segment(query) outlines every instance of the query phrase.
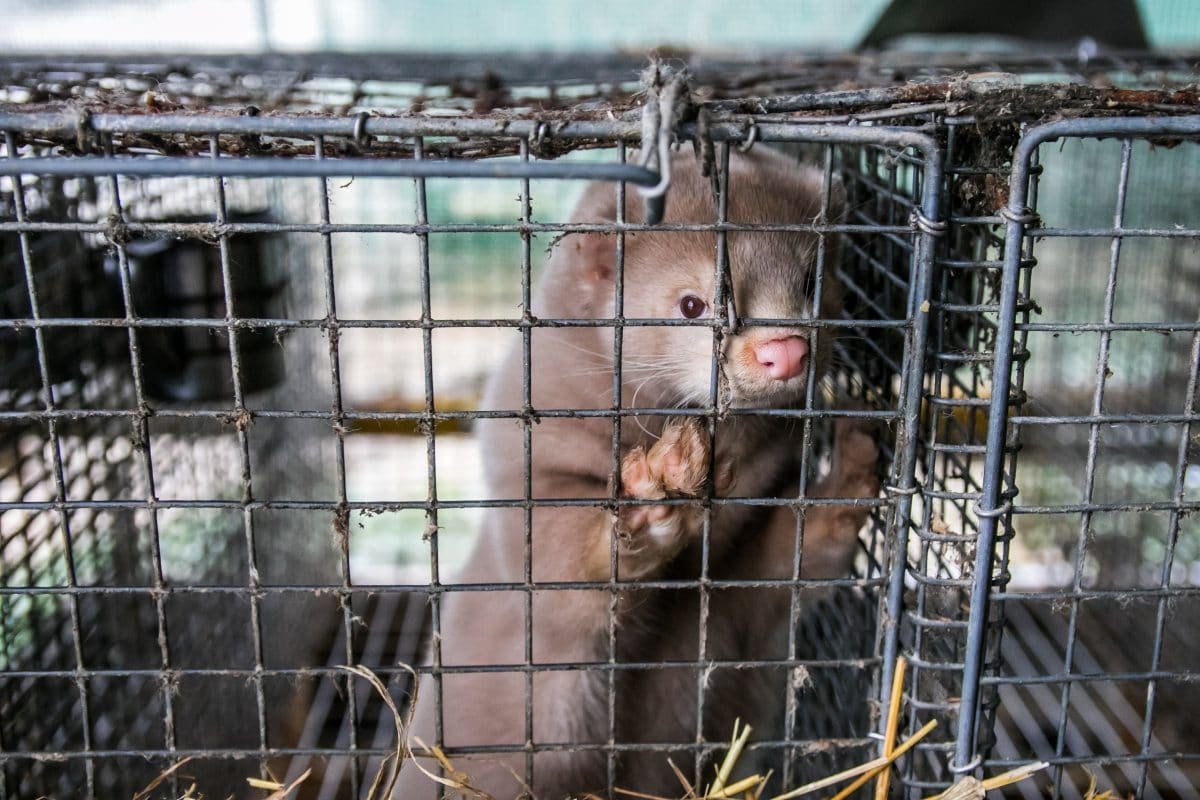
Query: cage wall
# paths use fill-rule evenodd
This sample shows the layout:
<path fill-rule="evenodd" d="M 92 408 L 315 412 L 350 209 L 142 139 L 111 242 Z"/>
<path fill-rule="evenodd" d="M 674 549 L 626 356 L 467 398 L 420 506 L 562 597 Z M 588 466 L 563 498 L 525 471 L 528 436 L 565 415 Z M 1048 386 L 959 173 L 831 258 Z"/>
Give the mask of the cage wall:
<path fill-rule="evenodd" d="M 31 562 L 82 553 L 84 541 L 123 535 L 141 548 L 113 562 L 132 572 L 87 576 L 7 572 L 8 602 L 62 598 L 63 610 L 38 615 L 63 643 L 62 666 L 39 663 L 24 613 L 9 613 L 8 681 L 16 725 L 30 721 L 21 704 L 50 691 L 68 716 L 87 705 L 83 723 L 73 736 L 51 725 L 6 732 L 7 780 L 14 795 L 86 784 L 99 794 L 134 789 L 149 781 L 171 756 L 193 755 L 197 776 L 235 786 L 256 761 L 291 775 L 315 765 L 327 791 L 358 791 L 393 744 L 394 730 L 379 703 L 337 667 L 364 664 L 391 683 L 402 702 L 408 685 L 397 661 L 418 665 L 425 596 L 518 587 L 454 585 L 454 573 L 489 501 L 481 492 L 479 457 L 462 431 L 484 413 L 533 421 L 529 412 L 480 406 L 479 383 L 500 352 L 540 328 L 571 321 L 526 320 L 517 304 L 535 282 L 533 232 L 549 236 L 570 231 L 557 184 L 511 181 L 520 222 L 494 222 L 469 215 L 481 183 L 459 190 L 460 181 L 373 179 L 378 161 L 353 166 L 353 180 L 120 177 L 65 179 L 97 195 L 93 206 L 36 218 L 28 201 L 42 199 L 46 179 L 21 179 L 13 193 L 14 284 L 32 272 L 36 302 L 42 265 L 24 244 L 70 233 L 95 242 L 80 249 L 113 299 L 115 344 L 85 369 L 123 377 L 125 392 L 67 409 L 64 385 L 48 367 L 40 402 L 9 414 L 15 442 L 37 438 L 53 454 L 77 449 L 61 428 L 77 420 L 102 420 L 114 441 L 142 435 L 147 447 L 126 447 L 112 467 L 126 470 L 114 495 L 83 499 L 38 483 L 57 468 L 17 474 L 6 515 L 73 513 L 79 503 L 130 516 L 123 524 L 89 516 L 58 530 L 59 543 L 16 528 L 5 539 Z M 897 382 L 901 364 L 913 361 L 913 270 L 918 269 L 923 157 L 906 132 L 883 131 L 810 150 L 828 181 L 844 182 L 854 215 L 824 227 L 847 238 L 846 286 L 856 313 L 826 321 L 838 334 L 835 383 L 865 404 L 856 414 L 902 427 L 905 391 Z M 764 660 L 805 677 L 778 699 L 788 710 L 788 733 L 751 749 L 787 751 L 784 778 L 817 774 L 868 752 L 874 719 L 868 700 L 879 677 L 875 626 L 892 505 L 876 499 L 856 576 L 822 587 L 793 577 L 796 623 L 787 652 Z M 146 656 L 122 656 L 76 609 L 111 595 L 147 611 L 143 623 L 122 628 Z M 34 333 L 13 350 L 48 360 L 54 334 L 98 327 L 94 318 L 39 305 L 37 313 L 17 309 Z M 814 480 L 829 431 L 825 413 L 765 409 L 811 430 L 806 480 Z M 134 681 L 144 688 L 146 704 L 132 709 L 136 723 L 121 722 L 95 687 Z M 668 753 L 714 753 L 727 732 L 703 728 L 704 741 L 649 742 L 638 746 Z M 698 703 L 714 673 L 755 668 L 702 655 L 690 663 Z M 659 591 L 734 593 L 740 583 L 718 577 L 669 580 Z M 142 301 L 139 272 L 161 270 L 165 297 Z M 254 209 L 232 204 L 233 188 L 244 185 L 276 200 Z M 17 158 L 38 156 L 37 146 L 12 136 L 7 153 Z M 812 139 L 804 129 L 778 125 L 762 138 Z M 572 668 L 618 672 L 646 666 L 607 661 Z M 63 756 L 62 770 L 26 761 L 42 751 Z M 586 416 L 588 409 L 536 409 L 540 418 Z M 606 746 L 615 779 L 622 740 L 614 734 Z M 533 752 L 579 745 L 574 741 L 533 742 Z M 531 678 L 545 667 L 526 658 L 515 670 Z M 71 649 L 85 640 L 107 652 L 103 658 Z M 180 373 L 174 384 L 148 374 L 173 367 Z M 757 498 L 778 505 L 807 502 L 782 496 Z M 147 727 L 144 740 L 127 739 L 133 724 Z M 470 673 L 470 667 L 451 665 L 440 674 Z M 151 197 L 147 213 L 129 197 Z M 532 204 L 553 209 L 535 220 Z M 187 636 L 200 623 L 202 641 Z"/>
<path fill-rule="evenodd" d="M 998 613 L 1007 621 L 1002 639 L 998 629 L 991 645 L 1004 669 L 986 683 L 995 693 L 995 763 L 1011 763 L 1014 752 L 1033 752 L 1054 762 L 1053 787 L 1064 796 L 1081 796 L 1096 771 L 1119 792 L 1151 797 L 1186 797 L 1196 786 L 1195 739 L 1181 710 L 1189 708 L 1197 655 L 1188 630 L 1195 584 L 1195 532 L 1186 522 L 1196 371 L 1194 272 L 1195 194 L 1188 177 L 1196 168 L 1196 118 L 1079 121 L 1032 128 L 1024 134 L 1013 161 L 1003 285 L 1019 309 L 1001 338 L 1013 341 L 1012 406 L 1005 435 L 1013 447 L 999 496 L 1004 544 L 996 555 Z M 1091 191 L 1079 193 L 1083 174 Z"/>

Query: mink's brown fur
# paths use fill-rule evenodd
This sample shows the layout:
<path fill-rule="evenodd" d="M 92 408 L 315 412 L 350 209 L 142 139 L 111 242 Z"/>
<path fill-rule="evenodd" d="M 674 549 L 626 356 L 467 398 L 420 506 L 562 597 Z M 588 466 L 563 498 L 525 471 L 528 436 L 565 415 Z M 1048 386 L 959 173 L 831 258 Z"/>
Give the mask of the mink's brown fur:
<path fill-rule="evenodd" d="M 705 421 L 662 415 L 625 417 L 620 430 L 621 478 L 626 496 L 648 499 L 704 496 L 712 458 L 717 497 L 795 497 L 802 444 L 795 420 L 732 414 L 719 421 L 713 449 Z M 700 591 L 622 587 L 615 599 L 615 661 L 668 667 L 660 669 L 618 669 L 612 676 L 614 742 L 688 745 L 697 739 Z M 443 593 L 440 626 L 441 663 L 448 667 L 511 664 L 514 670 L 444 674 L 440 688 L 444 747 L 526 745 L 525 597 L 517 590 Z M 609 581 L 614 554 L 619 580 L 697 579 L 701 573 L 703 510 L 682 505 L 627 507 L 617 516 L 601 506 L 540 505 L 532 509 L 529 546 L 532 582 Z M 585 746 L 536 752 L 532 792 L 542 800 L 607 790 L 607 755 L 599 748 L 610 740 L 609 673 L 606 669 L 560 668 L 535 671 L 532 680 L 532 743 Z M 841 307 L 834 236 L 826 239 L 819 315 L 810 306 L 819 236 L 811 232 L 730 231 L 727 246 L 739 318 L 835 318 Z M 621 402 L 625 408 L 674 408 L 709 404 L 714 341 L 712 327 L 627 327 L 623 328 Z M 717 236 L 712 232 L 643 231 L 624 235 L 624 318 L 677 318 L 680 295 L 693 294 L 713 304 Z M 608 409 L 612 408 L 614 334 L 612 326 L 533 329 L 530 401 L 534 409 Z M 533 499 L 608 498 L 614 463 L 612 418 L 543 418 L 531 426 Z M 798 521 L 792 508 L 715 504 L 709 538 L 708 575 L 714 579 L 791 579 Z M 811 225 L 821 212 L 823 173 L 762 147 L 730 159 L 729 222 Z M 611 592 L 603 589 L 535 589 L 532 594 L 532 665 L 609 664 Z M 703 658 L 776 661 L 787 657 L 791 588 L 727 588 L 710 591 Z M 539 318 L 601 318 L 613 316 L 617 235 L 590 233 L 566 235 L 553 250 L 532 311 Z M 705 679 L 702 732 L 709 742 L 728 738 L 736 716 L 755 726 L 755 738 L 781 739 L 788 670 L 767 666 L 747 669 L 714 668 Z M 723 339 L 720 384 L 733 408 L 803 406 L 808 372 L 781 382 L 765 374 L 753 357 L 755 344 L 787 334 L 808 337 L 818 374 L 828 361 L 830 330 L 746 327 Z M 805 513 L 800 575 L 807 579 L 844 577 L 850 569 L 866 507 L 812 506 Z M 489 509 L 481 533 L 457 583 L 525 583 L 526 512 L 520 508 Z M 812 497 L 871 497 L 877 492 L 874 439 L 851 422 L 837 424 L 831 471 L 807 493 Z M 524 499 L 523 425 L 518 419 L 481 420 L 479 430 L 492 499 Z M 715 219 L 711 189 L 691 154 L 675 155 L 665 223 L 708 223 Z M 691 775 L 687 752 L 621 752 L 616 759 L 617 784 L 651 794 L 677 795 L 679 786 L 666 761 L 668 755 Z M 498 800 L 521 795 L 526 756 L 512 753 L 455 757 L 455 765 Z M 524 408 L 521 348 L 515 348 L 492 377 L 484 407 L 517 410 Z M 589 185 L 572 218 L 578 222 L 612 222 L 617 215 L 613 185 Z M 430 744 L 435 740 L 435 685 L 428 676 L 423 681 L 412 732 Z M 399 798 L 436 797 L 434 784 L 410 766 L 402 770 Z M 843 204 L 840 186 L 833 182 L 826 218 L 837 221 Z M 630 190 L 624 218 L 640 221 L 640 198 Z"/>

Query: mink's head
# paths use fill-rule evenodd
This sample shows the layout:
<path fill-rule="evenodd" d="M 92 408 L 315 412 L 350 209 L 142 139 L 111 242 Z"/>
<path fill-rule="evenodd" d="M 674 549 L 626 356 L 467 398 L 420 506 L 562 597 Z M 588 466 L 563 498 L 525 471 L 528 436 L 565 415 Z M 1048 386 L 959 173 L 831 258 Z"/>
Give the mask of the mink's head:
<path fill-rule="evenodd" d="M 823 171 L 759 146 L 749 155 L 731 154 L 727 222 L 736 225 L 792 226 L 787 230 L 729 231 L 725 240 L 736 315 L 743 323 L 716 347 L 713 321 L 724 321 L 726 309 L 717 309 L 717 236 L 714 231 L 656 230 L 626 233 L 623 256 L 623 316 L 628 320 L 696 320 L 696 325 L 626 325 L 622 337 L 622 374 L 625 406 L 704 406 L 711 401 L 715 366 L 719 388 L 734 406 L 789 406 L 803 403 L 812 370 L 819 379 L 828 365 L 832 328 L 820 329 L 805 322 L 837 316 L 843 297 L 836 275 L 837 257 L 836 236 L 824 238 L 806 228 L 819 221 L 839 222 L 845 197 L 839 181 L 826 182 Z M 547 277 L 541 315 L 594 318 L 614 316 L 618 236 L 611 233 L 567 234 L 556 246 Z M 671 185 L 662 227 L 713 224 L 717 219 L 710 180 L 701 176 L 698 162 L 689 152 L 673 155 Z M 613 184 L 589 186 L 573 217 L 574 222 L 602 223 L 616 220 L 616 192 Z M 627 192 L 625 218 L 630 224 L 643 221 L 641 198 L 631 187 Z M 818 263 L 820 298 L 816 298 Z"/>

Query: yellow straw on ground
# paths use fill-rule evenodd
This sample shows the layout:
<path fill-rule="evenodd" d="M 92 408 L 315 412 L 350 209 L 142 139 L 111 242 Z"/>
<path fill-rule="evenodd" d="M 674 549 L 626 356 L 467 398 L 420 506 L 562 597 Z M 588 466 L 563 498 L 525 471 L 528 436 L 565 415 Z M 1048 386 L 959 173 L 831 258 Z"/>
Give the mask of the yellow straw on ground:
<path fill-rule="evenodd" d="M 1084 796 L 1084 800 L 1117 800 L 1112 790 L 1105 790 L 1097 793 L 1097 781 L 1096 776 L 1089 771 L 1089 787 Z"/>
<path fill-rule="evenodd" d="M 696 797 L 695 791 L 684 775 L 677 765 L 668 756 L 667 761 L 669 765 L 682 785 L 686 793 L 684 800 L 691 800 Z"/>
<path fill-rule="evenodd" d="M 274 780 L 265 780 L 251 777 L 246 779 L 249 786 L 253 788 L 275 791 L 286 786 L 282 783 Z"/>
<path fill-rule="evenodd" d="M 770 769 L 761 784 L 754 790 L 753 795 L 749 800 L 759 800 L 764 792 L 771 777 L 772 777 L 774 770 Z"/>
<path fill-rule="evenodd" d="M 898 657 L 896 664 L 888 715 L 885 728 L 885 744 L 884 757 L 890 757 L 895 749 L 895 743 L 899 721 L 903 682 L 907 665 L 904 657 Z M 830 800 L 845 800 L 872 779 L 879 778 L 876 790 L 876 800 L 886 800 L 890 775 L 890 764 L 864 774 L 833 796 Z"/>
<path fill-rule="evenodd" d="M 727 781 L 737 761 L 752 730 L 751 726 L 745 724 L 740 733 L 738 731 L 740 720 L 735 720 L 733 735 L 730 748 L 719 767 L 717 776 L 708 794 L 717 797 L 728 796 L 720 794 L 724 788 Z"/>
<path fill-rule="evenodd" d="M 982 782 L 984 789 L 988 791 L 1006 786 L 1029 777 L 1035 773 L 1045 769 L 1049 766 L 1048 762 L 1037 762 L 1016 768 L 984 780 Z"/>
<path fill-rule="evenodd" d="M 1050 765 L 1046 762 L 1036 762 L 1016 768 L 984 780 L 980 780 L 972 776 L 964 778 L 943 792 L 926 800 L 982 800 L 988 791 L 1004 787 L 1025 779 Z"/>
<path fill-rule="evenodd" d="M 712 791 L 704 797 L 707 798 L 732 798 L 744 791 L 752 789 L 765 781 L 763 776 L 756 774 L 731 784 L 719 791 Z"/>
<path fill-rule="evenodd" d="M 172 774 L 185 764 L 191 761 L 193 757 L 189 756 L 182 759 L 163 771 L 150 783 L 138 793 L 133 796 L 132 800 L 144 800 L 160 785 Z"/>
<path fill-rule="evenodd" d="M 890 756 L 882 757 L 836 774 L 810 783 L 775 797 L 770 800 L 787 800 L 804 795 L 888 766 L 913 747 L 937 726 L 937 720 L 931 720 L 911 737 L 896 748 Z"/>
<path fill-rule="evenodd" d="M 618 787 L 614 787 L 614 793 L 639 799 L 640 800 L 672 800 L 669 798 L 635 791 Z M 601 800 L 597 795 L 589 794 L 585 797 Z"/>
<path fill-rule="evenodd" d="M 366 667 L 349 665 L 339 667 L 339 669 L 366 680 L 376 692 L 392 714 L 397 740 L 396 749 L 389 757 L 384 759 L 367 794 L 367 800 L 374 800 L 382 784 L 383 791 L 381 797 L 390 798 L 402 763 L 409 754 L 406 739 L 417 697 L 418 676 L 412 668 L 402 662 L 397 665 L 407 670 L 413 677 L 413 690 L 407 720 L 402 717 L 390 693 L 385 685 L 372 670 Z M 385 768 L 388 772 L 385 778 Z"/>
<path fill-rule="evenodd" d="M 895 665 L 890 699 L 889 714 L 886 727 L 884 746 L 884 756 L 890 756 L 895 748 L 907 661 L 902 655 L 897 658 Z M 890 768 L 886 768 L 881 771 L 876 787 L 875 800 L 887 800 L 891 773 Z"/>
<path fill-rule="evenodd" d="M 830 800 L 845 800 L 856 791 L 873 779 L 877 778 L 881 773 L 886 771 L 890 768 L 889 764 L 871 771 L 860 776 L 853 782 L 831 797 Z"/>

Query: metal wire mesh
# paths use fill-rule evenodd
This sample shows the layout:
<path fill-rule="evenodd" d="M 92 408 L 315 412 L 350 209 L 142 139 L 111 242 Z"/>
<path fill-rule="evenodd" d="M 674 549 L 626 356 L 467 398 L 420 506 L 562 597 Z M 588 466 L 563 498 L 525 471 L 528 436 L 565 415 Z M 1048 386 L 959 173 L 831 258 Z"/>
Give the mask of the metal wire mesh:
<path fill-rule="evenodd" d="M 133 793 L 162 769 L 133 754 L 140 750 L 181 747 L 220 748 L 255 739 L 254 718 L 221 708 L 249 707 L 241 673 L 254 662 L 254 649 L 240 621 L 249 596 L 235 589 L 247 572 L 243 519 L 230 511 L 240 490 L 229 469 L 238 459 L 232 418 L 190 414 L 196 401 L 230 392 L 229 346 L 208 330 L 158 328 L 131 342 L 127 328 L 86 326 L 41 330 L 41 350 L 30 331 L 5 330 L 26 338 L 12 343 L 14 376 L 6 386 L 4 442 L 13 454 L 4 471 L 5 626 L 5 717 L 18 725 L 5 746 L 36 751 L 84 747 L 121 754 L 97 772 L 92 761 L 5 765 L 13 796 L 85 786 L 98 793 Z M 29 319 L 34 301 L 39 315 L 79 320 L 122 315 L 122 295 L 150 313 L 178 313 L 182 319 L 224 316 L 223 300 L 211 292 L 215 245 L 197 239 L 164 248 L 130 235 L 118 257 L 81 234 L 66 232 L 37 238 L 6 233 L 5 265 L 15 293 L 31 271 L 35 287 L 8 317 Z M 78 182 L 25 185 L 5 196 L 18 220 L 28 212 L 25 197 L 57 208 L 56 222 L 80 221 L 104 208 L 132 219 L 183 220 L 202 212 L 211 199 L 211 187 L 187 182 L 123 190 L 117 179 L 84 187 Z M 308 496 L 317 495 L 324 479 L 297 457 L 321 444 L 261 430 L 246 444 L 261 492 L 280 492 L 285 485 Z M 322 562 L 313 558 L 314 535 L 302 521 L 259 513 L 260 557 L 270 557 L 273 580 L 314 580 Z M 273 388 L 290 403 L 312 401 L 302 341 L 271 341 L 270 347 L 290 353 L 292 367 L 285 378 L 253 334 L 247 343 L 259 396 Z M 260 633 L 259 656 L 287 663 L 314 646 L 269 623 Z M 227 208 L 261 208 L 271 202 L 260 187 L 239 187 Z M 70 241 L 70 264 L 38 259 L 44 243 Z M 32 421 L 47 401 L 39 376 L 43 364 L 59 419 Z M 281 265 L 298 254 L 265 240 L 262 255 Z M 254 278 L 238 301 L 255 304 L 270 283 Z M 282 705 L 294 690 L 281 682 L 258 693 Z M 289 600 L 289 609 L 315 610 L 329 601 L 304 597 Z M 301 303 L 307 289 L 297 281 L 288 302 Z M 149 417 L 150 403 L 182 412 Z M 267 598 L 267 613 L 279 615 L 279 599 Z"/>
<path fill-rule="evenodd" d="M 678 663 L 644 663 L 619 649 L 614 615 L 605 658 L 546 666 L 533 656 L 535 596 L 583 589 L 630 590 L 614 576 L 593 586 L 533 579 L 528 515 L 523 578 L 468 584 L 455 577 L 478 528 L 496 509 L 619 504 L 621 497 L 540 500 L 529 485 L 535 424 L 596 418 L 612 425 L 616 460 L 623 420 L 663 409 L 534 407 L 534 332 L 604 327 L 621 336 L 655 320 L 532 318 L 543 242 L 572 231 L 607 231 L 622 241 L 649 226 L 567 222 L 570 197 L 587 178 L 654 182 L 627 160 L 641 132 L 632 115 L 625 64 L 610 65 L 612 81 L 569 77 L 536 93 L 512 86 L 547 86 L 542 64 L 500 65 L 507 82 L 460 85 L 436 77 L 395 89 L 430 65 L 261 60 L 164 72 L 160 65 L 8 63 L 0 193 L 0 570 L 0 798 L 71 792 L 130 796 L 178 757 L 196 759 L 169 781 L 174 790 L 192 774 L 212 793 L 239 791 L 248 775 L 300 776 L 313 797 L 360 796 L 396 740 L 382 699 L 338 668 L 359 663 L 377 672 L 402 707 L 411 695 L 410 663 L 443 695 L 460 675 L 507 669 L 525 705 L 525 742 L 447 749 L 452 758 L 507 754 L 532 784 L 541 754 L 591 750 L 604 756 L 610 794 L 638 753 L 688 759 L 698 782 L 729 734 L 706 723 L 707 675 L 789 669 L 780 733 L 749 748 L 789 786 L 869 758 L 895 655 L 910 658 L 906 731 L 937 718 L 941 728 L 902 765 L 905 796 L 944 785 L 978 753 L 988 768 L 1045 757 L 1055 792 L 1078 797 L 1088 770 L 1146 797 L 1183 796 L 1198 762 L 1185 717 L 1197 661 L 1186 634 L 1199 556 L 1187 515 L 1197 364 L 1194 304 L 1146 289 L 1193 276 L 1193 146 L 1159 149 L 1195 132 L 1184 119 L 1164 131 L 1147 115 L 1187 109 L 1186 89 L 1139 89 L 1189 71 L 1186 58 L 1132 57 L 1081 64 L 1059 59 L 822 62 L 816 73 L 739 76 L 746 63 L 712 64 L 711 116 L 681 130 L 717 148 L 716 218 L 675 232 L 713 231 L 720 273 L 724 239 L 744 229 L 723 219 L 730 145 L 753 135 L 805 159 L 845 185 L 847 217 L 803 228 L 840 241 L 845 312 L 815 325 L 838 336 L 829 383 L 884 421 L 881 496 L 872 500 L 853 577 L 816 583 L 791 575 L 787 651 L 762 662 L 726 658 L 704 638 Z M 1086 139 L 1114 188 L 1116 216 L 1086 216 L 1103 203 L 1078 204 L 1071 153 L 1019 160 L 1049 102 L 1091 115 L 1100 97 L 1137 123 L 1119 146 Z M 467 666 L 442 661 L 444 603 L 478 593 L 511 598 L 524 628 L 511 658 Z M 536 740 L 531 714 L 541 673 L 596 673 L 608 696 L 607 733 L 596 742 Z M 695 709 L 688 741 L 636 741 L 618 719 L 614 697 L 628 677 L 674 668 L 693 677 L 680 706 Z M 720 409 L 716 395 L 684 412 L 714 425 L 722 412 L 791 418 L 804 432 L 800 494 L 750 498 L 747 504 L 804 506 L 830 455 L 830 415 L 814 382 L 805 409 Z M 495 419 L 523 425 L 525 496 L 487 500 L 471 432 Z M 707 532 L 700 577 L 643 582 L 636 590 L 695 593 L 702 615 L 721 594 L 765 589 L 709 573 Z M 482 379 L 510 349 L 523 354 L 521 407 L 485 407 Z M 1134 89 L 1039 90 L 1045 71 L 1074 80 L 1104 76 Z M 1013 82 L 944 81 L 963 66 L 1011 70 Z M 819 92 L 852 73 L 867 88 Z M 122 105 L 152 91 L 153 114 Z M 441 162 L 440 157 L 498 155 L 509 160 Z M 64 98 L 84 99 L 88 113 L 63 113 Z M 377 107 L 404 108 L 410 116 L 361 115 Z M 1061 137 L 1110 134 L 1068 124 Z"/>
<path fill-rule="evenodd" d="M 1006 636 L 1000 652 L 1007 668 L 988 682 L 999 690 L 1000 735 L 1012 738 L 1022 715 L 1029 748 L 1055 762 L 1053 785 L 1066 796 L 1080 796 L 1102 752 L 1104 778 L 1118 791 L 1151 797 L 1184 797 L 1194 790 L 1197 778 L 1189 723 L 1177 713 L 1191 705 L 1197 653 L 1191 643 L 1172 632 L 1190 626 L 1195 582 L 1195 532 L 1186 523 L 1192 414 L 1195 401 L 1197 360 L 1194 302 L 1177 303 L 1150 288 L 1171 280 L 1186 294 L 1194 271 L 1194 250 L 1177 237 L 1195 228 L 1195 197 L 1185 190 L 1164 204 L 1156 194 L 1174 175 L 1195 169 L 1194 146 L 1157 151 L 1143 139 L 1160 125 L 1167 144 L 1196 137 L 1195 121 L 1128 120 L 1109 124 L 1030 131 L 1012 185 L 1029 180 L 1028 206 L 1041 217 L 1026 219 L 1020 230 L 1038 236 L 1023 242 L 1022 294 L 1040 298 L 1041 319 L 1019 315 L 1016 335 L 1030 360 L 1015 376 L 1033 411 L 1013 416 L 1013 437 L 1023 442 L 1021 461 L 1010 468 L 1016 495 L 1011 526 L 1033 546 L 1050 539 L 1061 550 L 1038 585 L 1014 581 L 1011 552 L 1000 552 L 999 596 L 1020 637 Z M 1095 194 L 1069 207 L 1059 199 L 1072 180 L 1062 172 L 1071 163 L 1094 163 Z M 1089 271 L 1075 292 L 1037 291 L 1045 273 Z M 1053 377 L 1038 363 L 1039 352 L 1058 355 Z M 1012 742 L 1000 744 L 1000 760 L 1011 760 Z M 1111 132 L 1116 141 L 1075 138 Z M 1057 135 L 1066 141 L 1038 148 L 1036 143 Z M 1058 389 L 1051 396 L 1044 388 L 1051 379 Z"/>

